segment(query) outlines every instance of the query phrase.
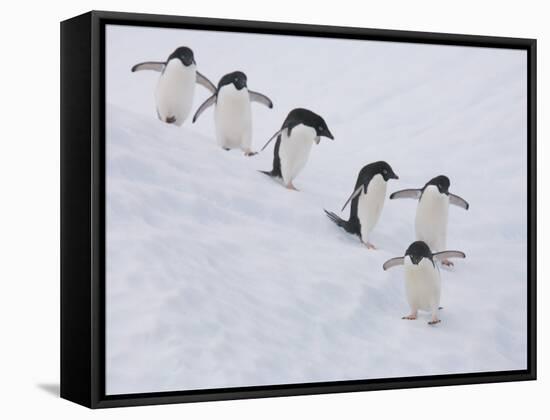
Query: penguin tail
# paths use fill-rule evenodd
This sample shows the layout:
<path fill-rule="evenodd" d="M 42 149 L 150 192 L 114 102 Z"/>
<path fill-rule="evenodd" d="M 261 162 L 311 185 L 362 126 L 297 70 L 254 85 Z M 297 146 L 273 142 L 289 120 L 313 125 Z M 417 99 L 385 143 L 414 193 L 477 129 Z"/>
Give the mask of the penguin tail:
<path fill-rule="evenodd" d="M 347 232 L 348 230 L 348 221 L 344 220 L 338 216 L 334 213 L 326 210 L 324 209 L 325 212 L 328 218 L 340 227 L 344 228 Z"/>
<path fill-rule="evenodd" d="M 328 211 L 324 209 L 325 212 L 329 219 L 335 223 L 338 226 L 344 229 L 347 233 L 353 234 L 360 235 L 360 227 L 356 219 L 345 220 L 341 218 L 334 213 Z"/>
<path fill-rule="evenodd" d="M 171 124 L 175 122 L 176 122 L 176 117 L 174 116 L 169 116 L 171 117 L 167 117 L 165 121 L 166 123 Z"/>
<path fill-rule="evenodd" d="M 257 172 L 259 172 L 271 177 L 276 177 L 277 175 L 272 171 L 264 171 L 260 170 Z"/>

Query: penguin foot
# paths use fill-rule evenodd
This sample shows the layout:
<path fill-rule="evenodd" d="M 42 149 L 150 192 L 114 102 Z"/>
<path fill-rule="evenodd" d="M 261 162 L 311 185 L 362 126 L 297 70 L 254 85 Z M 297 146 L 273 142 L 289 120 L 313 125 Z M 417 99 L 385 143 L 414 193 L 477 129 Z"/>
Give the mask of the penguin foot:
<path fill-rule="evenodd" d="M 376 250 L 377 248 L 377 247 L 369 242 L 366 242 L 365 244 L 368 249 L 372 250 Z"/>
<path fill-rule="evenodd" d="M 232 149 L 226 147 L 221 147 L 224 149 L 222 150 L 229 151 Z"/>
<path fill-rule="evenodd" d="M 441 262 L 442 264 L 443 265 L 449 267 L 454 267 L 454 263 L 450 261 L 447 259 L 446 259 Z"/>
<path fill-rule="evenodd" d="M 245 156 L 250 157 L 258 154 L 258 152 L 253 152 L 249 150 L 250 151 L 246 151 L 244 154 Z"/>
<path fill-rule="evenodd" d="M 404 316 L 400 319 L 407 320 L 415 320 L 417 319 L 417 315 L 415 314 L 409 314 L 411 315 Z"/>
<path fill-rule="evenodd" d="M 433 319 L 427 323 L 429 324 L 427 325 L 434 325 L 439 323 L 442 321 L 439 319 Z"/>
<path fill-rule="evenodd" d="M 293 184 L 292 182 L 289 182 L 286 186 L 287 189 L 295 191 L 299 191 Z"/>

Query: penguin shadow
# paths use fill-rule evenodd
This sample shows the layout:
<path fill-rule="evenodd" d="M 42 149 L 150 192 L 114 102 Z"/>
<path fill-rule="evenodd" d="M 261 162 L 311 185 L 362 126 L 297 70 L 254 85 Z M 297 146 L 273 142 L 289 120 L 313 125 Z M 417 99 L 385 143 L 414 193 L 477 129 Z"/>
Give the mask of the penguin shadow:
<path fill-rule="evenodd" d="M 371 249 L 363 242 L 361 240 L 359 236 L 354 234 L 352 235 L 341 229 L 331 223 L 327 223 L 328 227 L 340 243 L 351 248 L 362 250 L 373 255 L 377 255 L 379 253 L 393 253 L 391 236 L 382 233 L 377 235 L 373 241 L 376 248 Z M 322 216 L 324 220 L 327 220 L 326 216 L 324 213 Z"/>
<path fill-rule="evenodd" d="M 449 266 L 450 265 L 445 265 L 438 263 L 438 266 L 440 270 L 447 272 L 455 272 L 456 270 L 455 264 L 453 262 L 453 265 Z"/>
<path fill-rule="evenodd" d="M 354 249 L 360 249 L 364 248 L 365 251 L 370 251 L 365 244 L 361 242 L 361 239 L 356 235 L 351 235 L 337 226 L 329 221 L 321 208 L 320 217 L 323 221 L 327 221 L 326 225 L 326 229 L 330 231 L 333 234 L 334 238 L 344 245 L 350 247 Z"/>
<path fill-rule="evenodd" d="M 282 178 L 276 177 L 267 176 L 263 176 L 264 181 L 265 180 L 271 184 L 276 184 L 281 187 L 285 188 Z M 258 169 L 258 173 L 266 175 L 265 173 Z M 299 192 L 299 190 L 293 191 L 295 190 L 287 190 L 290 192 Z"/>
<path fill-rule="evenodd" d="M 399 299 L 400 295 L 400 285 L 391 283 L 387 278 L 383 281 L 377 281 L 371 282 L 363 287 L 357 302 L 352 311 L 346 323 L 342 328 L 348 334 L 365 339 L 374 340 L 378 340 L 386 334 L 388 328 L 400 328 L 399 324 L 393 323 L 400 319 L 401 311 L 406 311 L 404 303 Z"/>

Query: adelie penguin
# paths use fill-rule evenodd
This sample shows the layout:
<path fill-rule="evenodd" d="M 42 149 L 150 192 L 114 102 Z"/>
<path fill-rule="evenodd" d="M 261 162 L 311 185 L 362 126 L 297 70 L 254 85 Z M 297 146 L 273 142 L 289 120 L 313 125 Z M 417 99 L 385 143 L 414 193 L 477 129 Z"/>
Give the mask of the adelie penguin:
<path fill-rule="evenodd" d="M 383 161 L 379 161 L 364 166 L 360 171 L 357 178 L 353 192 L 343 206 L 342 212 L 351 200 L 351 207 L 349 220 L 343 220 L 335 214 L 326 210 L 324 211 L 332 221 L 350 233 L 358 235 L 363 243 L 370 249 L 376 249 L 369 241 L 369 235 L 377 223 L 383 208 L 385 200 L 387 186 L 387 182 L 391 179 L 399 179 L 389 164 Z"/>
<path fill-rule="evenodd" d="M 401 319 L 412 320 L 417 319 L 419 309 L 420 310 L 431 312 L 431 319 L 428 324 L 433 325 L 440 322 L 438 315 L 440 307 L 441 285 L 439 268 L 434 262 L 445 260 L 449 258 L 465 258 L 465 254 L 460 251 L 445 251 L 433 253 L 425 242 L 421 241 L 415 241 L 407 249 L 404 256 L 390 259 L 383 264 L 383 269 L 386 270 L 395 266 L 404 265 L 405 273 L 405 286 L 408 303 L 410 307 L 410 313 Z"/>
<path fill-rule="evenodd" d="M 146 70 L 150 70 L 160 72 L 160 76 L 158 80 L 155 95 L 157 114 L 160 120 L 166 123 L 181 126 L 186 119 L 192 108 L 196 82 L 215 94 L 216 88 L 210 80 L 196 70 L 196 64 L 193 52 L 189 47 L 179 47 L 171 54 L 166 61 L 160 62 L 156 62 L 150 61 L 137 64 L 132 67 L 132 72 Z"/>
<path fill-rule="evenodd" d="M 273 167 L 271 171 L 260 171 L 263 173 L 276 178 L 281 178 L 287 189 L 296 190 L 293 182 L 296 177 L 304 168 L 310 153 L 313 143 L 320 144 L 320 137 L 324 137 L 335 140 L 323 118 L 315 113 L 309 110 L 301 108 L 296 108 L 289 112 L 281 127 L 267 142 L 262 148 L 262 152 L 272 140 L 277 139 L 275 145 L 274 152 Z"/>
<path fill-rule="evenodd" d="M 415 223 L 416 239 L 426 242 L 430 248 L 435 251 L 443 251 L 446 247 L 448 216 L 449 203 L 468 210 L 469 204 L 462 198 L 449 192 L 450 183 L 449 178 L 443 175 L 439 175 L 430 180 L 421 189 L 407 189 L 395 192 L 390 195 L 390 199 L 407 198 L 417 199 L 418 203 Z M 442 264 L 448 266 L 452 266 L 453 262 L 443 259 Z"/>
<path fill-rule="evenodd" d="M 193 123 L 197 120 L 201 113 L 211 106 L 215 105 L 215 121 L 217 140 L 221 147 L 227 150 L 235 148 L 239 148 L 248 156 L 256 154 L 251 150 L 252 136 L 251 102 L 257 102 L 266 106 L 271 109 L 273 105 L 272 101 L 266 96 L 260 93 L 249 90 L 247 86 L 247 77 L 243 72 L 235 71 L 222 77 L 215 92 L 198 109 L 193 118 Z"/>

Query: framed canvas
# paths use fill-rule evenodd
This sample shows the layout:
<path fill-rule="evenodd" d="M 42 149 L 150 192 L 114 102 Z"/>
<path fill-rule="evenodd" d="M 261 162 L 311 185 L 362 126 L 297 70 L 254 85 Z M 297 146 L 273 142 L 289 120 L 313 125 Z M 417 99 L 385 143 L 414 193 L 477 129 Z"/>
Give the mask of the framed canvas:
<path fill-rule="evenodd" d="M 61 23 L 61 397 L 93 408 L 527 380 L 536 379 L 536 40 L 525 39 L 119 13 L 93 11 Z"/>

